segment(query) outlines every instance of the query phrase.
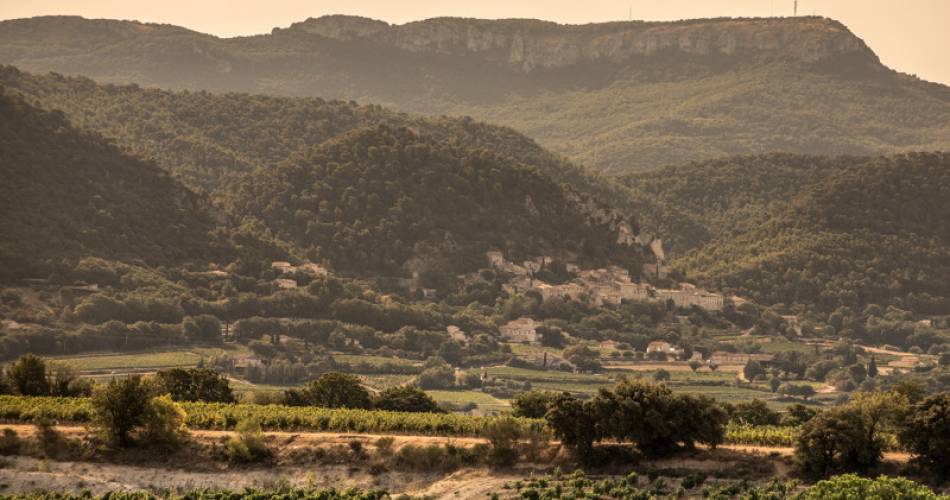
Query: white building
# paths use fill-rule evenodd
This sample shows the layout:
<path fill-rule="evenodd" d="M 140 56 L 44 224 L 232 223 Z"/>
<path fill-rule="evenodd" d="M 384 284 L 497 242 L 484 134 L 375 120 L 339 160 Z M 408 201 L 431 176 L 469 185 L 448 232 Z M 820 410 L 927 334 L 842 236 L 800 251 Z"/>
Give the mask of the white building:
<path fill-rule="evenodd" d="M 522 317 L 511 321 L 499 328 L 502 337 L 511 342 L 535 344 L 539 342 L 539 337 L 536 331 L 536 327 L 541 325 L 530 317 Z"/>

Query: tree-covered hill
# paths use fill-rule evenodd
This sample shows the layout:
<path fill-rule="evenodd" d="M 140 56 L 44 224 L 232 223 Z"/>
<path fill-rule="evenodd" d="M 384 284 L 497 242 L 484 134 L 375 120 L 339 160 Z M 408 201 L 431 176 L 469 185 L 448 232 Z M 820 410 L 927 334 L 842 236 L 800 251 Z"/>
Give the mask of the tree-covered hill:
<path fill-rule="evenodd" d="M 171 26 L 69 17 L 50 17 L 0 22 L 0 63 L 14 64 L 28 71 L 86 75 L 102 82 L 138 84 L 178 89 L 199 89 L 357 100 L 425 114 L 470 115 L 476 119 L 509 126 L 537 140 L 544 147 L 602 171 L 621 173 L 723 156 L 781 151 L 820 155 L 867 155 L 950 148 L 950 89 L 886 69 L 863 41 L 835 20 L 812 17 L 777 19 L 715 19 L 660 23 L 624 22 L 573 26 L 527 20 L 434 19 L 401 25 L 339 15 L 308 20 L 264 35 L 223 39 Z M 199 142 L 195 148 L 215 148 Z"/>
<path fill-rule="evenodd" d="M 223 248 L 211 243 L 214 215 L 207 199 L 188 190 L 156 165 L 125 154 L 99 135 L 73 128 L 61 113 L 44 111 L 31 106 L 18 97 L 6 93 L 0 88 L 0 214 L 0 279 L 48 276 L 56 264 L 83 256 L 94 256 L 153 265 L 177 265 L 196 260 L 210 261 L 222 255 Z"/>
<path fill-rule="evenodd" d="M 735 158 L 693 164 L 625 178 L 636 199 L 643 201 L 641 215 L 648 230 L 657 228 L 660 234 L 677 236 L 672 241 L 674 265 L 710 287 L 747 294 L 764 303 L 808 303 L 827 311 L 843 306 L 860 309 L 869 304 L 892 305 L 925 313 L 950 313 L 950 235 L 944 222 L 950 215 L 950 155 L 943 153 L 915 153 L 883 158 L 839 157 L 835 158 L 780 155 Z M 676 207 L 676 211 L 667 212 L 664 207 Z"/>
<path fill-rule="evenodd" d="M 556 179 L 622 209 L 629 209 L 621 189 L 609 181 L 587 171 L 540 147 L 536 142 L 509 128 L 488 125 L 468 118 L 424 117 L 395 112 L 376 105 L 359 105 L 353 102 L 315 98 L 290 98 L 236 93 L 178 92 L 143 88 L 136 85 L 100 85 L 87 78 L 56 75 L 33 75 L 9 66 L 0 67 L 0 83 L 42 108 L 61 110 L 78 126 L 99 132 L 136 155 L 152 160 L 177 176 L 188 186 L 215 194 L 223 192 L 238 178 L 261 167 L 279 162 L 297 152 L 357 128 L 382 124 L 393 127 L 408 127 L 447 143 L 486 149 L 536 167 Z"/>
<path fill-rule="evenodd" d="M 413 272 L 447 274 L 484 266 L 484 251 L 498 248 L 513 257 L 575 254 L 580 261 L 620 264 L 638 268 L 641 248 L 617 244 L 617 231 L 590 211 L 596 203 L 556 182 L 536 169 L 485 149 L 452 144 L 413 130 L 380 126 L 357 129 L 243 179 L 229 199 L 229 210 L 249 221 L 260 221 L 280 238 L 294 243 L 313 259 L 327 259 L 334 268 L 365 275 L 408 276 Z"/>

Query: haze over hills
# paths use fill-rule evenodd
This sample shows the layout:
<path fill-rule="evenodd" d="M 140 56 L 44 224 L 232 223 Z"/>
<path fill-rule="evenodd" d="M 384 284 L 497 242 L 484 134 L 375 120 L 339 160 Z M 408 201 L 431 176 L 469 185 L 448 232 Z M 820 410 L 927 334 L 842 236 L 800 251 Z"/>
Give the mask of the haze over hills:
<path fill-rule="evenodd" d="M 816 154 L 872 154 L 947 148 L 950 131 L 950 90 L 888 70 L 861 40 L 836 21 L 811 17 L 776 19 L 718 19 L 661 23 L 623 22 L 575 26 L 528 20 L 485 20 L 438 18 L 398 26 L 345 15 L 306 20 L 267 35 L 222 39 L 172 26 L 67 17 L 38 18 L 0 22 L 0 61 L 28 70 L 81 74 L 106 82 L 132 82 L 152 86 L 351 99 L 429 114 L 470 115 L 478 119 L 514 127 L 554 151 L 601 170 L 620 173 L 718 156 L 776 151 Z"/>
<path fill-rule="evenodd" d="M 860 311 L 868 304 L 892 305 L 928 314 L 946 314 L 950 309 L 950 289 L 945 278 L 950 275 L 950 235 L 942 221 L 950 216 L 950 157 L 945 153 L 919 153 L 882 158 L 801 156 L 776 154 L 715 160 L 628 176 L 625 180 L 638 200 L 642 200 L 640 214 L 646 229 L 668 235 L 675 267 L 712 288 L 734 291 L 764 303 L 811 304 L 828 312 L 844 305 Z"/>

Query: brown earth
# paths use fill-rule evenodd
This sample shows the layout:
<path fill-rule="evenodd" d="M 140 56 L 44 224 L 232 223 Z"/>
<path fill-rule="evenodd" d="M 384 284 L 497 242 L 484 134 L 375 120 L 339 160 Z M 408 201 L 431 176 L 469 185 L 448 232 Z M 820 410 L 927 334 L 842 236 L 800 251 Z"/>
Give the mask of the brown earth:
<path fill-rule="evenodd" d="M 501 490 L 504 484 L 537 475 L 549 474 L 556 463 L 569 471 L 570 465 L 559 460 L 545 465 L 520 465 L 511 471 L 497 471 L 482 467 L 467 467 L 452 471 L 420 471 L 382 468 L 371 474 L 370 460 L 352 461 L 352 443 L 357 442 L 369 456 L 376 452 L 376 442 L 382 438 L 391 438 L 394 451 L 406 445 L 454 444 L 463 448 L 486 442 L 479 438 L 311 432 L 265 432 L 268 447 L 278 452 L 268 462 L 249 465 L 228 463 L 208 451 L 226 441 L 231 431 L 191 431 L 190 447 L 183 452 L 165 454 L 147 450 L 138 450 L 124 454 L 86 458 L 78 456 L 57 460 L 26 456 L 0 458 L 0 493 L 14 493 L 38 490 L 57 491 L 90 491 L 97 494 L 109 491 L 145 491 L 181 493 L 200 488 L 238 490 L 246 488 L 272 489 L 284 486 L 319 488 L 381 488 L 392 492 L 434 498 L 485 498 L 488 493 Z M 714 450 L 703 449 L 682 453 L 671 458 L 641 463 L 637 466 L 660 470 L 688 470 L 705 472 L 714 477 L 762 479 L 789 478 L 792 448 L 728 445 Z M 88 430 L 79 426 L 60 426 L 55 429 L 64 437 L 77 442 L 88 436 Z M 37 436 L 33 425 L 0 425 L 0 429 L 12 429 L 28 443 Z M 885 459 L 904 463 L 908 455 L 888 453 Z M 328 451 L 322 462 L 315 458 L 317 449 Z M 625 475 L 628 468 L 614 472 Z"/>

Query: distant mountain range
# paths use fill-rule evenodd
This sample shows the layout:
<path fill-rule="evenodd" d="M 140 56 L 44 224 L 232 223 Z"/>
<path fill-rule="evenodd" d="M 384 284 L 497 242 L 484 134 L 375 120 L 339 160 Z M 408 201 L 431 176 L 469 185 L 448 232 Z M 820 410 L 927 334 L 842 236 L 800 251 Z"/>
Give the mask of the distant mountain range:
<path fill-rule="evenodd" d="M 866 44 L 837 21 L 814 17 L 774 19 L 715 19 L 664 23 L 622 22 L 574 26 L 529 20 L 433 19 L 401 25 L 348 16 L 330 16 L 301 22 L 265 35 L 223 39 L 174 26 L 72 17 L 47 17 L 0 22 L 0 61 L 31 71 L 82 74 L 100 81 L 179 89 L 200 89 L 358 100 L 426 114 L 466 115 L 517 129 L 551 150 L 605 172 L 624 173 L 714 157 L 779 151 L 827 155 L 862 155 L 950 148 L 950 89 L 895 72 L 883 66 Z"/>

